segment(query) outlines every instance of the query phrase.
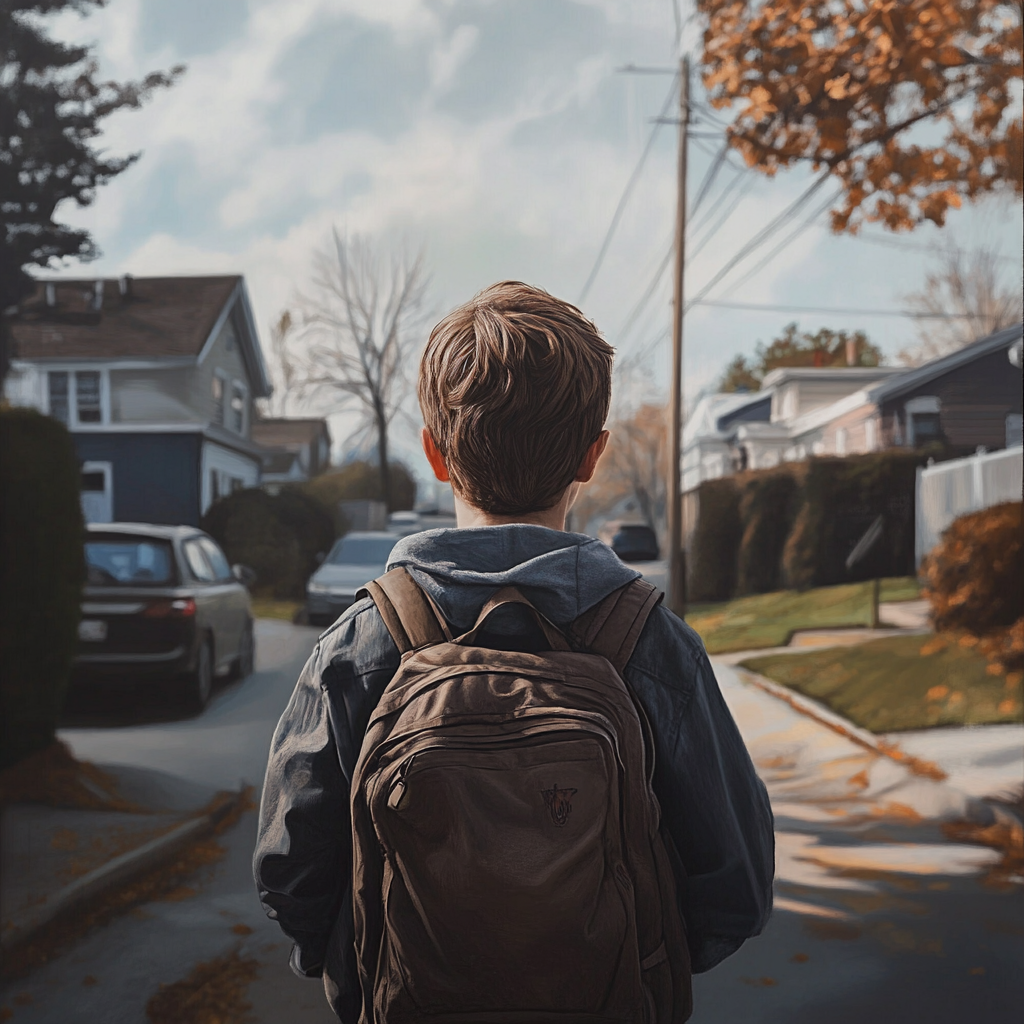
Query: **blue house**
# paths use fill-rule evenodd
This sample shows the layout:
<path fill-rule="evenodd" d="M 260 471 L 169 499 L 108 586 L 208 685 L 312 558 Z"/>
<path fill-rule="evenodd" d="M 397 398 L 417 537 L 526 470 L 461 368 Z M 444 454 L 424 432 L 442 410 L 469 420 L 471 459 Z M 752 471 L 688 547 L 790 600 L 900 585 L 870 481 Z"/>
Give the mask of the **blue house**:
<path fill-rule="evenodd" d="M 234 276 L 42 280 L 11 321 L 11 361 L 3 392 L 11 404 L 34 407 L 64 422 L 72 433 L 81 464 L 83 510 L 88 522 L 125 521 L 196 525 L 209 505 L 226 492 L 260 484 L 262 448 L 251 439 L 255 400 L 272 392 L 243 278 Z"/>

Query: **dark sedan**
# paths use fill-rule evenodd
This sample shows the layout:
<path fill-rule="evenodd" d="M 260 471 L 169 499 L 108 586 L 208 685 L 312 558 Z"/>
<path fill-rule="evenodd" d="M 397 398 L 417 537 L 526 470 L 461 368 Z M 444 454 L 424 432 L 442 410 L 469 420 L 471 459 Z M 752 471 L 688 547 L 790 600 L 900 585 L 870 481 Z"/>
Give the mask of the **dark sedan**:
<path fill-rule="evenodd" d="M 86 570 L 79 629 L 79 651 L 74 664 L 74 681 L 115 677 L 136 686 L 166 680 L 179 685 L 181 695 L 194 711 L 203 708 L 210 698 L 215 677 L 231 675 L 243 678 L 252 672 L 254 657 L 254 631 L 247 586 L 252 580 L 251 570 L 230 564 L 213 539 L 194 528 L 125 523 L 89 524 L 85 544 Z"/>

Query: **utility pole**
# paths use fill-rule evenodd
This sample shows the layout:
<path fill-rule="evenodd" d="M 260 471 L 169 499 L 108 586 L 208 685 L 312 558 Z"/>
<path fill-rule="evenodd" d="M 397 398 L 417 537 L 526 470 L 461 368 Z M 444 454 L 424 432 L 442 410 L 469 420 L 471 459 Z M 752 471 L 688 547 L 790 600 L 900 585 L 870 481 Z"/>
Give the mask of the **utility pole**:
<path fill-rule="evenodd" d="M 679 122 L 673 313 L 672 352 L 672 368 L 669 413 L 669 460 L 667 519 L 669 547 L 668 572 L 668 603 L 672 611 L 682 618 L 686 605 L 686 555 L 683 542 L 684 536 L 683 508 L 681 490 L 681 460 L 683 385 L 683 343 L 687 155 L 689 116 L 689 59 L 683 55 L 680 68 Z"/>

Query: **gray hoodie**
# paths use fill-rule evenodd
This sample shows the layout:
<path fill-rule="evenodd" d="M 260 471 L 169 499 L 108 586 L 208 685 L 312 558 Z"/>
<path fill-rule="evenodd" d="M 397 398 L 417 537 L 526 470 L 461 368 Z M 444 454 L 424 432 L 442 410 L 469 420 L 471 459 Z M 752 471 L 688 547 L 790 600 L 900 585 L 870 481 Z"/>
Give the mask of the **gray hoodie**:
<path fill-rule="evenodd" d="M 353 951 L 349 785 L 369 716 L 399 664 L 399 654 L 371 600 L 356 603 L 319 639 L 274 734 L 263 793 L 254 871 L 262 905 L 295 943 L 291 963 L 297 974 L 323 978 L 331 1003 L 341 1020 L 355 1022 L 362 1004 Z M 773 821 L 768 799 L 720 692 L 700 638 L 675 615 L 660 605 L 651 615 L 625 671 L 626 680 L 649 716 L 655 736 L 655 792 L 686 872 L 676 880 L 694 972 L 708 970 L 761 931 L 771 911 L 774 865 Z M 400 540 L 388 567 L 404 566 L 434 600 L 456 633 L 470 629 L 483 605 L 499 588 L 514 585 L 550 620 L 563 627 L 640 574 L 624 565 L 608 547 L 590 537 L 520 524 L 502 526 L 426 531 Z M 529 627 L 513 607 L 493 630 L 514 634 Z"/>

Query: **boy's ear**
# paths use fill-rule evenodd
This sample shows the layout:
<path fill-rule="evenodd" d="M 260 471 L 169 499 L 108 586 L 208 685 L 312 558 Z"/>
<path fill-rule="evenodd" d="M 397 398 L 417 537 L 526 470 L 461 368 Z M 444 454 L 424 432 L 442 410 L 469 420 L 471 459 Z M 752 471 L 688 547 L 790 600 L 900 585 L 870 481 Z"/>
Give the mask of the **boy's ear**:
<path fill-rule="evenodd" d="M 610 435 L 609 430 L 603 430 L 595 441 L 589 447 L 575 477 L 575 481 L 583 483 L 589 482 L 595 473 L 597 464 L 607 445 Z"/>
<path fill-rule="evenodd" d="M 450 482 L 450 476 L 444 459 L 428 430 L 425 426 L 421 432 L 421 439 L 424 452 L 436 478 L 443 482 Z"/>

